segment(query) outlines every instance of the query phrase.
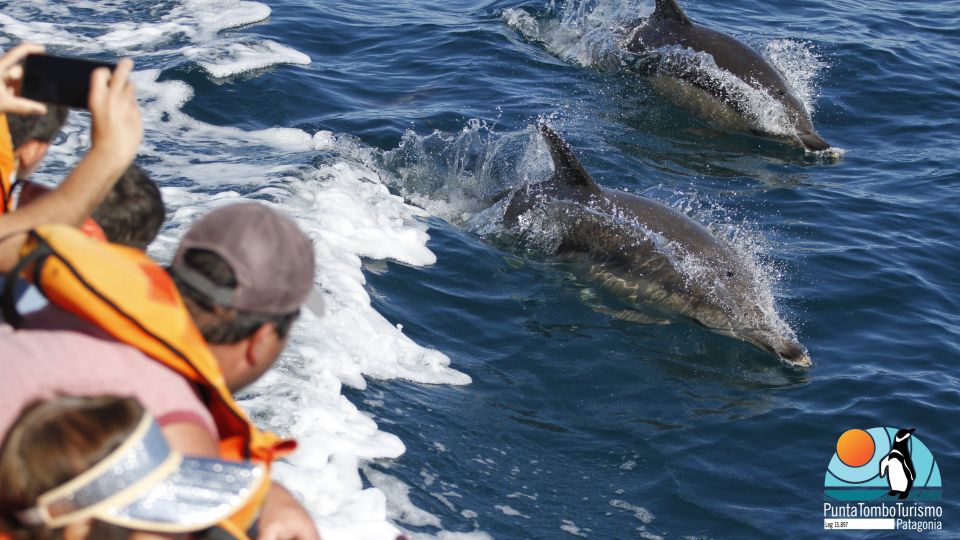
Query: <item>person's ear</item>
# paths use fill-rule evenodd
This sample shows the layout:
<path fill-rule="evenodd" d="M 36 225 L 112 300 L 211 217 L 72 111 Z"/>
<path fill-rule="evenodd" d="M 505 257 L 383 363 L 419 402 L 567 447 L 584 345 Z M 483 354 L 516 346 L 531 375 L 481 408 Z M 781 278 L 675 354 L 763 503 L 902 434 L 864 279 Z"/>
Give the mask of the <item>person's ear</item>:
<path fill-rule="evenodd" d="M 272 323 L 265 323 L 260 325 L 248 339 L 249 340 L 246 357 L 247 363 L 252 367 L 260 365 L 264 361 L 273 359 L 276 344 L 279 338 L 275 329 Z"/>
<path fill-rule="evenodd" d="M 51 143 L 32 139 L 21 144 L 17 149 L 15 153 L 20 164 L 18 169 L 28 175 L 38 166 L 43 159 Z"/>
<path fill-rule="evenodd" d="M 92 527 L 92 519 L 86 519 L 81 521 L 71 523 L 65 526 L 63 533 L 63 540 L 85 540 L 89 537 Z"/>

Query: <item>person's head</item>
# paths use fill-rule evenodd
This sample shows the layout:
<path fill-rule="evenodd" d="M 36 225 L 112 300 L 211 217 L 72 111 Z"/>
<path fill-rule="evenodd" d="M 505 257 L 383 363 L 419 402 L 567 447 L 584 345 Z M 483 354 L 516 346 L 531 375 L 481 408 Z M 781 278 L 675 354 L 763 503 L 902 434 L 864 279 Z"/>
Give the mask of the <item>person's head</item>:
<path fill-rule="evenodd" d="M 60 105 L 48 105 L 46 113 L 39 115 L 29 115 L 7 114 L 8 124 L 14 150 L 14 155 L 18 163 L 18 170 L 17 174 L 19 178 L 26 178 L 37 168 L 42 161 L 51 142 L 65 125 L 69 111 L 68 107 Z"/>
<path fill-rule="evenodd" d="M 218 360 L 228 387 L 235 391 L 253 382 L 272 365 L 286 344 L 287 335 L 301 308 L 313 291 L 314 252 L 312 243 L 293 221 L 263 204 L 248 202 L 219 208 L 199 220 L 182 238 L 170 269 L 170 273 L 188 308 L 194 321 Z M 322 309 L 315 297 L 311 300 L 311 310 L 316 312 Z"/>
<path fill-rule="evenodd" d="M 110 242 L 145 250 L 158 234 L 165 218 L 165 208 L 160 190 L 150 178 L 145 170 L 135 164 L 131 164 L 93 213 L 92 218 L 100 227 Z"/>
<path fill-rule="evenodd" d="M 65 399 L 49 402 L 40 402 L 26 408 L 8 434 L 0 454 L 0 516 L 4 525 L 12 531 L 22 533 L 24 538 L 41 538 L 84 537 L 83 530 L 90 528 L 90 523 L 73 523 L 60 530 L 50 530 L 43 526 L 29 526 L 21 524 L 16 513 L 33 507 L 41 494 L 67 482 L 102 459 L 121 444 L 134 428 L 142 414 L 142 409 L 136 402 L 130 403 L 105 398 L 92 401 L 80 408 L 75 400 Z M 114 530 L 100 531 L 110 538 L 118 538 Z"/>
<path fill-rule="evenodd" d="M 260 466 L 247 463 L 184 457 L 169 448 L 159 425 L 134 398 L 104 397 L 60 397 L 52 400 L 35 402 L 24 409 L 4 440 L 0 453 L 0 529 L 18 539 L 52 540 L 178 538 L 179 534 L 208 528 L 242 507 L 265 478 Z M 201 504 L 196 489 L 203 484 L 205 504 Z"/>
<path fill-rule="evenodd" d="M 156 237 L 165 218 L 165 209 L 160 190 L 141 167 L 131 164 L 90 217 L 103 234 L 104 238 L 110 242 L 145 250 Z M 21 190 L 18 201 L 18 207 L 24 207 L 51 190 L 47 187 L 27 180 Z M 80 228 L 84 230 L 85 224 Z"/>

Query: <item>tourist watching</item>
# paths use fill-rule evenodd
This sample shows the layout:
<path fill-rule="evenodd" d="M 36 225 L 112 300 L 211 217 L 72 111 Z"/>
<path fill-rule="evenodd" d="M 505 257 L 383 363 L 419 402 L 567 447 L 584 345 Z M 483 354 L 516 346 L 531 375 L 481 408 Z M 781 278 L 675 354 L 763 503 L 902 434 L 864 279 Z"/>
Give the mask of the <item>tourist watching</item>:
<path fill-rule="evenodd" d="M 90 217 L 94 226 L 103 233 L 103 238 L 110 242 L 144 250 L 150 245 L 159 233 L 165 218 L 165 208 L 160 189 L 150 178 L 146 170 L 135 164 L 131 164 Z M 18 196 L 18 206 L 30 204 L 34 200 L 50 190 L 39 184 L 27 181 Z M 85 222 L 81 229 L 89 225 Z"/>
<path fill-rule="evenodd" d="M 286 345 L 290 328 L 305 303 L 317 315 L 322 314 L 322 305 L 313 294 L 314 252 L 312 243 L 292 221 L 261 203 L 247 202 L 220 208 L 205 216 L 189 230 L 181 241 L 169 271 L 194 321 L 216 358 L 228 388 L 235 392 L 257 380 L 272 366 Z M 276 485 L 263 508 L 260 523 L 261 537 L 311 539 L 319 537 L 308 514 L 282 486 Z M 202 432 L 192 432 L 191 436 L 201 436 Z M 202 444 L 198 439 L 191 444 Z"/>
<path fill-rule="evenodd" d="M 261 203 L 247 202 L 219 208 L 201 219 L 183 236 L 169 271 L 172 279 L 141 253 L 90 240 L 66 227 L 42 227 L 38 234 L 62 257 L 77 256 L 62 263 L 85 278 L 66 285 L 69 271 L 46 273 L 60 278 L 40 287 L 56 306 L 72 313 L 50 307 L 27 318 L 24 330 L 0 332 L 0 368 L 10 389 L 4 398 L 13 407 L 47 394 L 99 395 L 120 387 L 142 401 L 161 421 L 163 431 L 173 448 L 192 455 L 249 456 L 268 462 L 293 448 L 289 443 L 255 429 L 229 395 L 254 381 L 273 365 L 286 344 L 290 327 L 305 303 L 318 315 L 323 308 L 312 299 L 314 268 L 313 245 L 294 222 Z M 263 499 L 258 522 L 259 538 L 312 540 L 320 538 L 309 515 L 283 486 L 273 483 Z M 42 264 L 59 264 L 55 257 L 47 257 Z M 3 411 L 0 407 L 0 437 L 4 428 Z"/>
<path fill-rule="evenodd" d="M 13 187 L 29 178 L 42 162 L 52 141 L 65 125 L 69 110 L 66 106 L 49 105 L 45 113 L 37 115 L 29 115 L 7 114 L 7 120 L 13 151 L 13 156 L 16 167 L 13 183 L 8 190 L 4 185 L 4 199 L 2 203 L 7 212 L 12 209 Z"/>
<path fill-rule="evenodd" d="M 247 202 L 220 208 L 204 217 L 188 231 L 181 241 L 169 271 L 196 325 L 219 361 L 229 389 L 236 391 L 254 381 L 268 369 L 284 347 L 290 327 L 313 289 L 314 255 L 312 243 L 292 221 L 262 204 Z"/>
<path fill-rule="evenodd" d="M 90 540 L 182 538 L 189 532 L 207 529 L 243 505 L 267 478 L 262 467 L 251 463 L 186 457 L 170 449 L 155 419 L 135 399 L 105 396 L 101 397 L 62 397 L 28 404 L 19 415 L 0 448 L 0 532 L 15 540 Z"/>
<path fill-rule="evenodd" d="M 7 114 L 7 122 L 11 140 L 14 160 L 17 166 L 16 173 L 16 180 L 24 180 L 30 177 L 42 162 L 52 141 L 61 131 L 67 120 L 69 113 L 69 108 L 61 105 L 48 105 L 45 113 L 35 115 Z"/>
<path fill-rule="evenodd" d="M 158 234 L 165 217 L 165 209 L 160 190 L 143 169 L 133 163 L 124 173 L 95 211 L 79 228 L 88 236 L 145 251 Z M 12 289 L 12 300 L 20 314 L 41 310 L 47 303 L 40 293 L 25 282 L 17 282 Z M 50 190 L 44 186 L 30 181 L 25 181 L 18 197 L 18 206 L 27 205 Z M 6 321 L 0 311 L 0 324 Z M 0 285 L 6 278 L 0 277 Z M 0 291 L 0 301 L 4 297 Z"/>
<path fill-rule="evenodd" d="M 160 190 L 144 169 L 133 163 L 126 170 L 91 216 L 110 242 L 137 248 L 145 251 L 159 233 L 165 219 L 166 211 Z"/>
<path fill-rule="evenodd" d="M 92 122 L 90 150 L 57 188 L 16 212 L 0 213 L 0 272 L 7 272 L 14 267 L 19 258 L 19 252 L 29 230 L 39 225 L 50 223 L 64 223 L 78 226 L 91 214 L 133 160 L 142 138 L 141 119 L 136 100 L 136 87 L 127 80 L 134 64 L 128 58 L 119 62 L 112 73 L 106 68 L 100 68 L 92 72 L 88 105 Z M 17 96 L 24 71 L 19 64 L 28 54 L 43 53 L 43 48 L 35 45 L 19 45 L 0 57 L 0 113 L 39 114 L 46 112 L 46 106 Z M 6 121 L 3 117 L 0 135 L 0 180 L 8 189 L 19 166 L 13 156 Z"/>

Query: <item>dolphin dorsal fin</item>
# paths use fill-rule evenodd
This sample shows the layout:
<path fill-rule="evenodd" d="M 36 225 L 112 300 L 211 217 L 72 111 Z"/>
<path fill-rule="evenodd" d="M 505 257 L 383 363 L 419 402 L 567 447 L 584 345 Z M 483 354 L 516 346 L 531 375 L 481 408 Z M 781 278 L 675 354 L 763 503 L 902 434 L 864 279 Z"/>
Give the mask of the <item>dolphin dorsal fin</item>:
<path fill-rule="evenodd" d="M 677 21 L 683 24 L 692 24 L 690 20 L 681 7 L 677 4 L 676 0 L 656 0 L 656 8 L 653 16 L 660 19 Z"/>
<path fill-rule="evenodd" d="M 540 123 L 537 128 L 543 136 L 549 148 L 555 169 L 554 180 L 561 183 L 573 186 L 584 187 L 592 191 L 600 192 L 600 189 L 576 158 L 568 144 L 552 129 L 544 123 Z"/>

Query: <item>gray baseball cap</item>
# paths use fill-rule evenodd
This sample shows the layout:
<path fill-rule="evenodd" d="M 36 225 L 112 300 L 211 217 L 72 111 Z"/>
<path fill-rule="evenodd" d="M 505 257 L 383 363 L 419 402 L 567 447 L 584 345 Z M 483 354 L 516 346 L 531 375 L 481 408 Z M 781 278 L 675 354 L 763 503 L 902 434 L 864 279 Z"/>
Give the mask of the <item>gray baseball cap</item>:
<path fill-rule="evenodd" d="M 254 313 L 281 315 L 292 313 L 305 305 L 318 316 L 323 314 L 323 302 L 314 289 L 315 260 L 312 242 L 291 219 L 262 203 L 244 202 L 215 209 L 195 223 L 181 240 L 170 270 L 190 286 L 209 296 L 220 305 Z M 217 285 L 185 262 L 184 255 L 191 249 L 207 250 L 220 256 L 229 264 L 235 275 L 238 283 L 234 289 Z"/>

